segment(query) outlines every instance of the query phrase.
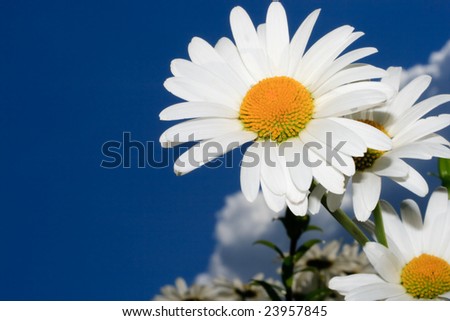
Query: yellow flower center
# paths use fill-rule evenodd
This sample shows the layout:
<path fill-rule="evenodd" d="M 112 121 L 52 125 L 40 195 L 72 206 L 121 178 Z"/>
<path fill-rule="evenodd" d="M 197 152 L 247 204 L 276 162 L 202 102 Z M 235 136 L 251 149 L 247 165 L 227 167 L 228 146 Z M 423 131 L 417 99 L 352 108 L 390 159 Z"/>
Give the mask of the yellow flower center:
<path fill-rule="evenodd" d="M 421 254 L 421 255 L 412 259 L 403 269 L 401 275 L 401 283 L 408 293 L 414 297 L 420 299 L 433 299 L 440 295 L 450 291 L 450 266 L 448 262 L 436 256 L 425 254 Z"/>
<path fill-rule="evenodd" d="M 281 143 L 289 138 L 297 136 L 304 129 L 306 125 L 312 118 L 314 110 L 314 101 L 310 92 L 299 82 L 289 77 L 283 76 L 278 76 L 264 79 L 252 87 L 246 94 L 240 107 L 240 114 L 239 118 L 246 129 L 257 133 L 259 138 L 263 140 L 268 139 Z"/>
<path fill-rule="evenodd" d="M 381 151 L 373 149 L 368 148 L 364 156 L 360 157 L 355 157 L 353 158 L 355 163 L 356 170 L 363 171 L 373 166 L 374 162 L 384 154 L 384 151 Z M 390 137 L 386 130 L 385 129 L 382 125 L 374 121 L 368 120 L 357 120 L 364 123 L 365 123 L 374 127 L 386 134 L 389 138 Z"/>

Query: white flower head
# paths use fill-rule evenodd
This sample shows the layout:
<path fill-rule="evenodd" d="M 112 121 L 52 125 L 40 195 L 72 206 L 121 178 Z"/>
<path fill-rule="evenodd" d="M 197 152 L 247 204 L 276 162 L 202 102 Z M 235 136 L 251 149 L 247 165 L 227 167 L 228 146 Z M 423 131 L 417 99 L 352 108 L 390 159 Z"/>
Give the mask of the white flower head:
<path fill-rule="evenodd" d="M 368 242 L 364 247 L 364 252 L 378 274 L 357 274 L 333 278 L 329 283 L 329 287 L 344 295 L 346 300 L 408 300 L 421 299 L 430 300 L 445 299 L 450 300 L 450 210 L 447 190 L 439 187 L 430 197 L 424 220 L 416 203 L 411 200 L 403 201 L 401 208 L 401 220 L 393 208 L 387 202 L 382 202 L 382 214 L 388 241 L 388 248 L 376 242 Z"/>
<path fill-rule="evenodd" d="M 175 286 L 167 285 L 161 288 L 161 293 L 155 296 L 154 299 L 156 301 L 207 301 L 218 300 L 218 291 L 210 285 L 202 284 L 193 284 L 190 288 L 186 282 L 183 278 L 177 278 L 175 282 Z"/>
<path fill-rule="evenodd" d="M 412 167 L 402 159 L 430 159 L 434 157 L 450 158 L 450 143 L 436 132 L 450 125 L 450 114 L 421 118 L 426 114 L 442 104 L 450 102 L 450 95 L 437 95 L 417 103 L 416 102 L 429 85 L 431 81 L 431 77 L 424 75 L 414 79 L 397 93 L 390 102 L 379 108 L 375 108 L 353 114 L 351 118 L 370 125 L 383 131 L 392 141 L 392 149 L 387 152 L 369 148 L 363 157 L 355 157 L 356 173 L 350 178 L 353 192 L 352 201 L 356 218 L 361 221 L 366 221 L 375 207 L 380 197 L 382 182 L 382 177 L 386 177 L 421 197 L 425 196 L 428 192 L 428 185 L 424 178 Z M 398 90 L 401 76 L 401 68 L 390 67 L 388 71 L 389 75 L 381 81 L 390 84 Z M 331 195 L 329 206 L 331 210 L 338 209 L 342 196 Z M 324 192 L 324 188 L 320 188 L 322 193 L 315 192 L 321 196 Z"/>
<path fill-rule="evenodd" d="M 318 243 L 308 250 L 295 265 L 295 274 L 293 286 L 294 293 L 299 294 L 307 294 L 327 284 L 332 277 L 348 275 L 364 272 L 374 272 L 364 252 L 361 251 L 360 247 L 356 242 L 352 244 L 345 244 L 342 246 L 341 242 L 334 240 L 322 247 Z M 337 299 L 333 296 L 329 296 L 328 299 Z"/>
<path fill-rule="evenodd" d="M 389 150 L 391 142 L 384 134 L 371 126 L 354 120 L 338 118 L 383 103 L 393 95 L 393 89 L 388 84 L 367 80 L 385 77 L 386 72 L 370 65 L 353 64 L 358 60 L 376 52 L 375 48 L 361 48 L 342 54 L 347 47 L 364 34 L 347 25 L 338 28 L 328 33 L 306 50 L 307 44 L 320 10 L 316 10 L 307 17 L 290 40 L 286 11 L 279 2 L 273 2 L 268 9 L 266 22 L 255 28 L 244 8 L 236 7 L 231 11 L 230 21 L 234 42 L 224 37 L 213 47 L 200 38 L 194 37 L 188 48 L 190 60 L 174 59 L 170 67 L 174 77 L 167 79 L 164 85 L 169 92 L 186 101 L 166 108 L 159 114 L 162 120 L 191 119 L 171 127 L 162 134 L 160 139 L 162 146 L 169 147 L 191 141 L 198 141 L 196 145 L 179 157 L 174 166 L 175 172 L 181 176 L 246 143 L 251 143 L 244 155 L 241 167 L 241 188 L 248 201 L 254 201 L 261 186 L 266 202 L 271 209 L 279 213 L 287 204 L 295 214 L 304 215 L 307 210 L 309 189 L 313 178 L 333 193 L 344 193 L 344 175 L 351 176 L 356 172 L 353 157 L 363 156 L 366 149 Z M 334 152 L 340 159 L 329 159 L 329 154 L 340 142 L 346 143 Z"/>

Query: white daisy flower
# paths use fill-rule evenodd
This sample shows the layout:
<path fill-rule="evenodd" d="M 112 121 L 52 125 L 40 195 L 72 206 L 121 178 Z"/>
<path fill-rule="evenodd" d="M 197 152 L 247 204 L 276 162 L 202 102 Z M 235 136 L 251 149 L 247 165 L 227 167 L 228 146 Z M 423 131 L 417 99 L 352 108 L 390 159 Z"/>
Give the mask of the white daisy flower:
<path fill-rule="evenodd" d="M 161 293 L 155 296 L 153 300 L 158 301 L 207 301 L 218 300 L 218 290 L 209 285 L 203 285 L 195 284 L 190 287 L 189 288 L 186 282 L 183 278 L 177 278 L 175 282 L 175 286 L 167 285 L 161 288 Z"/>
<path fill-rule="evenodd" d="M 295 271 L 293 287 L 294 295 L 300 296 L 306 294 L 323 287 L 328 283 L 330 279 L 336 276 L 350 275 L 357 273 L 370 273 L 374 272 L 364 252 L 360 251 L 360 246 L 356 242 L 352 244 L 345 244 L 342 246 L 341 242 L 334 240 L 322 247 L 318 243 L 309 249 L 295 265 Z M 329 296 L 328 299 L 337 299 L 333 296 Z"/>
<path fill-rule="evenodd" d="M 386 152 L 370 148 L 362 157 L 355 157 L 356 172 L 351 179 L 352 191 L 352 202 L 356 218 L 360 221 L 366 221 L 374 210 L 380 197 L 382 182 L 382 177 L 387 177 L 412 192 L 422 197 L 428 193 L 428 185 L 424 178 L 412 167 L 402 160 L 403 158 L 416 159 L 429 159 L 433 157 L 450 158 L 450 143 L 436 132 L 450 125 L 450 115 L 446 114 L 425 118 L 420 118 L 440 105 L 450 101 L 450 95 L 440 95 L 434 96 L 415 104 L 417 100 L 428 87 L 431 81 L 431 77 L 424 75 L 416 78 L 399 91 L 401 68 L 388 68 L 389 77 L 382 78 L 382 82 L 391 84 L 398 92 L 393 99 L 382 107 L 352 114 L 351 118 L 370 125 L 384 132 L 392 141 L 392 149 Z M 332 210 L 336 210 L 339 206 L 344 194 L 340 195 L 329 194 L 328 207 Z M 314 193 L 317 202 L 325 192 L 325 187 L 320 187 Z M 318 205 L 313 210 L 318 211 Z"/>
<path fill-rule="evenodd" d="M 363 249 L 378 274 L 357 274 L 349 276 L 332 278 L 329 283 L 329 287 L 343 294 L 346 300 L 404 300 L 423 299 L 430 300 L 445 299 L 450 300 L 450 210 L 447 189 L 440 187 L 431 195 L 423 223 L 420 211 L 416 203 L 411 200 L 403 201 L 401 208 L 401 221 L 393 208 L 387 202 L 381 202 L 383 218 L 385 225 L 389 249 L 376 242 L 367 242 Z"/>
<path fill-rule="evenodd" d="M 261 187 L 268 206 L 278 213 L 287 204 L 295 214 L 302 215 L 306 213 L 308 191 L 313 178 L 334 193 L 344 193 L 344 174 L 350 176 L 356 171 L 352 157 L 363 156 L 367 148 L 386 150 L 390 148 L 390 140 L 372 126 L 352 120 L 340 120 L 340 117 L 381 104 L 393 95 L 393 90 L 388 84 L 367 80 L 384 77 L 386 72 L 370 65 L 352 64 L 358 60 L 376 52 L 376 48 L 362 48 L 341 55 L 346 48 L 364 34 L 347 25 L 336 29 L 325 35 L 306 51 L 306 46 L 320 10 L 316 10 L 308 16 L 290 40 L 285 10 L 278 1 L 269 6 L 266 22 L 256 29 L 246 11 L 240 7 L 236 7 L 231 11 L 230 22 L 235 44 L 229 38 L 221 38 L 214 48 L 201 38 L 194 38 L 187 49 L 191 60 L 176 59 L 172 61 L 171 70 L 174 76 L 164 83 L 166 89 L 176 96 L 187 101 L 170 106 L 160 113 L 161 120 L 192 119 L 176 125 L 164 132 L 160 139 L 162 146 L 169 147 L 191 141 L 199 141 L 196 145 L 179 157 L 174 166 L 175 172 L 181 176 L 241 145 L 251 142 L 243 158 L 241 169 L 241 187 L 244 195 L 250 202 L 255 200 Z M 329 159 L 328 152 L 341 142 L 345 142 L 335 153 L 340 159 Z M 308 157 L 296 157 L 313 143 L 315 148 L 308 148 Z"/>

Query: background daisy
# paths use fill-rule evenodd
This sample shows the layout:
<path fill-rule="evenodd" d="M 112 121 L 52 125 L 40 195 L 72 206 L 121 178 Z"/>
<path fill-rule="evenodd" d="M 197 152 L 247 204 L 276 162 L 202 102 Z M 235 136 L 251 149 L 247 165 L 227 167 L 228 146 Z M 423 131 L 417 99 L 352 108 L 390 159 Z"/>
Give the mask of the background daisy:
<path fill-rule="evenodd" d="M 450 300 L 450 212 L 447 189 L 439 188 L 431 195 L 423 223 L 420 211 L 416 203 L 411 200 L 403 201 L 401 208 L 401 221 L 393 208 L 387 202 L 382 202 L 382 214 L 385 225 L 389 249 L 376 242 L 369 242 L 364 247 L 364 252 L 378 274 L 358 274 L 332 278 L 328 286 L 344 295 L 346 300 L 380 300 L 445 299 Z"/>
<path fill-rule="evenodd" d="M 361 221 L 367 220 L 375 208 L 381 193 L 382 177 L 388 178 L 419 196 L 425 196 L 428 192 L 428 185 L 424 178 L 411 166 L 402 159 L 421 159 L 428 160 L 434 157 L 450 158 L 450 143 L 436 132 L 450 125 L 450 114 L 445 114 L 423 118 L 422 117 L 437 107 L 450 101 L 450 95 L 445 94 L 433 96 L 417 103 L 416 102 L 429 86 L 432 78 L 426 75 L 419 76 L 399 90 L 401 74 L 401 68 L 388 68 L 389 76 L 383 78 L 381 82 L 392 85 L 398 92 L 393 99 L 383 106 L 352 114 L 351 118 L 370 125 L 384 132 L 392 141 L 392 148 L 389 152 L 369 148 L 363 157 L 354 157 L 356 171 L 349 181 L 353 190 L 352 201 L 356 218 Z M 343 195 L 337 195 L 329 194 L 327 202 L 331 211 L 338 208 Z M 313 192 L 317 202 L 326 191 L 322 187 Z M 318 209 L 318 205 L 312 209 L 315 213 Z M 337 120 L 343 122 L 347 120 Z"/>

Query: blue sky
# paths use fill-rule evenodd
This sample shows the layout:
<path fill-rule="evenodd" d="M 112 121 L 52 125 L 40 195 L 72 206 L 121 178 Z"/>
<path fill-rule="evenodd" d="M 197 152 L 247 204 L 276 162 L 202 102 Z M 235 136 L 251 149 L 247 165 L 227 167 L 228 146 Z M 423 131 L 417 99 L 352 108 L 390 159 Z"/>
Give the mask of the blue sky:
<path fill-rule="evenodd" d="M 122 132 L 130 132 L 133 140 L 158 142 L 160 133 L 171 124 L 159 121 L 158 114 L 164 107 L 180 101 L 164 90 L 162 83 L 170 76 L 169 65 L 173 58 L 187 58 L 187 45 L 193 36 L 199 36 L 214 44 L 220 37 L 231 35 L 228 19 L 231 8 L 239 4 L 248 11 L 255 23 L 263 23 L 269 0 L 235 0 L 150 1 L 146 0 L 120 1 L 40 1 L 6 0 L 0 3 L 0 131 L 2 139 L 0 145 L 0 254 L 0 300 L 146 300 L 152 298 L 162 285 L 172 283 L 177 276 L 184 276 L 190 283 L 200 273 L 207 271 L 210 258 L 217 247 L 215 231 L 219 211 L 228 205 L 226 197 L 239 191 L 239 168 L 200 169 L 184 177 L 175 177 L 171 166 L 161 169 L 137 168 L 137 158 L 133 157 L 131 168 L 103 169 L 101 145 L 110 140 L 122 140 Z M 377 47 L 381 52 L 365 60 L 384 68 L 393 65 L 409 68 L 418 64 L 428 65 L 430 54 L 441 50 L 450 38 L 450 2 L 443 0 L 411 1 L 393 0 L 284 0 L 292 32 L 311 11 L 317 8 L 323 9 L 313 35 L 313 40 L 342 24 L 350 24 L 367 34 L 355 45 Z M 437 92 L 450 92 L 450 59 L 444 59 L 433 83 Z M 397 206 L 401 198 L 415 196 L 396 187 L 395 192 L 384 195 Z M 433 170 L 434 162 L 429 162 L 422 172 Z M 161 149 L 156 145 L 155 158 L 159 160 Z M 438 181 L 430 177 L 430 186 L 436 186 Z M 238 153 L 234 153 L 234 164 L 238 163 Z"/>

